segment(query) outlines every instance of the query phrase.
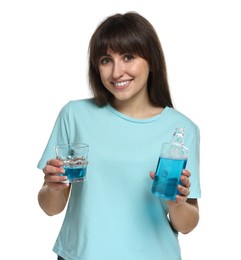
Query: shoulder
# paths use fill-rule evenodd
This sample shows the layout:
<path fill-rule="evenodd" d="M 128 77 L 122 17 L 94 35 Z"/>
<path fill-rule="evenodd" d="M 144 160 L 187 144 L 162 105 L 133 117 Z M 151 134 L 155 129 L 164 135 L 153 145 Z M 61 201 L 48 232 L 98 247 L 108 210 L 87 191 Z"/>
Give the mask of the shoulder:
<path fill-rule="evenodd" d="M 89 98 L 85 99 L 71 100 L 62 107 L 61 112 L 64 113 L 73 113 L 86 110 L 98 110 L 100 108 L 95 102 L 93 98 Z"/>
<path fill-rule="evenodd" d="M 64 106 L 66 106 L 70 109 L 71 108 L 91 108 L 96 109 L 100 107 L 95 103 L 93 98 L 87 98 L 85 99 L 71 100 Z"/>
<path fill-rule="evenodd" d="M 168 107 L 167 109 L 168 111 L 169 118 L 176 123 L 177 127 L 183 127 L 192 131 L 199 132 L 199 128 L 197 124 L 189 117 L 178 110 L 177 109 Z"/>

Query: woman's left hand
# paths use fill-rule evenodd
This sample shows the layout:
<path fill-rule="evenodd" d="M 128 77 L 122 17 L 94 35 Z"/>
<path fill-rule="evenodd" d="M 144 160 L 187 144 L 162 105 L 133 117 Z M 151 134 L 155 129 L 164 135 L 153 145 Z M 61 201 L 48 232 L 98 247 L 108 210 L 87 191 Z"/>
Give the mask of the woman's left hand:
<path fill-rule="evenodd" d="M 186 202 L 187 198 L 188 197 L 190 193 L 190 189 L 191 183 L 189 177 L 190 179 L 191 174 L 188 170 L 184 169 L 182 172 L 182 176 L 181 174 L 180 178 L 182 185 L 179 184 L 178 187 L 178 191 L 181 193 L 178 195 L 176 195 L 176 201 L 179 202 Z"/>
<path fill-rule="evenodd" d="M 191 174 L 188 170 L 184 169 L 180 178 L 182 185 L 179 184 L 178 186 L 178 190 L 180 194 L 178 195 L 176 195 L 176 201 L 174 202 L 178 202 L 182 203 L 186 202 L 187 198 L 190 193 L 190 189 L 191 183 L 189 177 L 190 179 Z M 153 180 L 156 172 L 150 172 L 150 176 Z M 170 203 L 172 202 L 171 200 Z"/>

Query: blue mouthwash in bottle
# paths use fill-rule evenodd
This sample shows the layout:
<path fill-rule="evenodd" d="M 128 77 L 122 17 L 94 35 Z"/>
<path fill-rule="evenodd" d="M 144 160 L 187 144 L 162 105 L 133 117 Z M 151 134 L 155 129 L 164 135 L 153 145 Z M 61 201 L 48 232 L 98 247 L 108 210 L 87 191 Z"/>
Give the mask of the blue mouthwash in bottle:
<path fill-rule="evenodd" d="M 153 194 L 162 198 L 171 200 L 175 200 L 178 193 L 177 187 L 180 181 L 180 178 L 182 171 L 186 166 L 187 161 L 188 157 L 188 149 L 184 145 L 184 128 L 177 128 L 173 135 L 172 140 L 169 142 L 163 143 L 160 156 L 158 162 L 154 179 L 152 189 Z"/>

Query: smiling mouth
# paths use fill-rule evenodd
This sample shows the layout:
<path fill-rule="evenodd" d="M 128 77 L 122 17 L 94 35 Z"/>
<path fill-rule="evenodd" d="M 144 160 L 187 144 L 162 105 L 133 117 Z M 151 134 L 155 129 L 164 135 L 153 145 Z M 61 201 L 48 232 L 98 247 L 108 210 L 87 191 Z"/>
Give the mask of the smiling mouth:
<path fill-rule="evenodd" d="M 112 82 L 112 84 L 113 84 L 115 88 L 120 89 L 122 89 L 128 86 L 130 82 L 130 80 L 126 81 L 118 82 Z"/>

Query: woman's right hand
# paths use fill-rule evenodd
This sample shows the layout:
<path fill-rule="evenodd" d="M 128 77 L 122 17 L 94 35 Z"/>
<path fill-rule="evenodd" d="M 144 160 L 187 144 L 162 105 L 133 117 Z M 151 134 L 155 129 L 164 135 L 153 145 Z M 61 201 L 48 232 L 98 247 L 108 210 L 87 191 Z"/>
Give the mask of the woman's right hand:
<path fill-rule="evenodd" d="M 58 214 L 63 211 L 67 203 L 70 192 L 70 183 L 62 183 L 67 180 L 67 176 L 59 176 L 64 173 L 64 169 L 62 168 L 63 162 L 57 159 L 52 159 L 48 161 L 43 169 L 44 175 L 45 180 L 43 185 L 38 194 L 38 200 L 40 206 L 46 214 L 51 216 Z"/>
<path fill-rule="evenodd" d="M 43 167 L 43 172 L 45 175 L 44 180 L 45 178 L 45 185 L 52 189 L 59 190 L 69 187 L 69 183 L 65 183 L 63 182 L 67 180 L 67 177 L 65 176 L 60 176 L 60 174 L 62 174 L 65 172 L 62 166 L 63 166 L 63 162 L 61 160 L 57 159 L 52 159 L 48 161 L 47 162 L 44 168 Z"/>

